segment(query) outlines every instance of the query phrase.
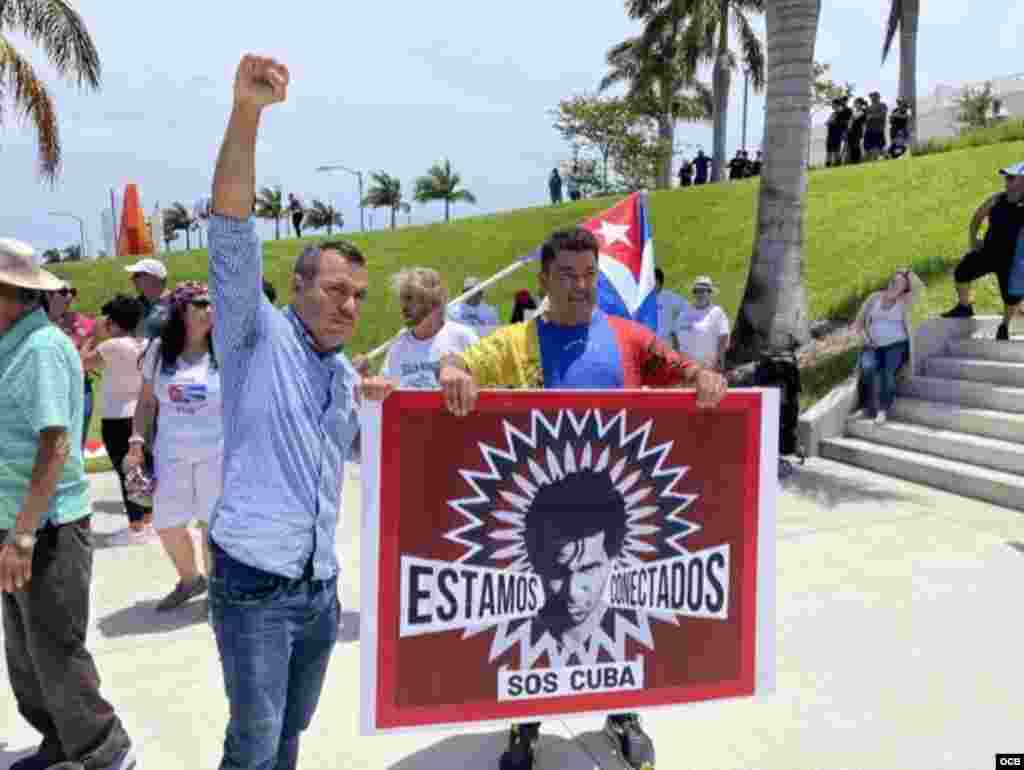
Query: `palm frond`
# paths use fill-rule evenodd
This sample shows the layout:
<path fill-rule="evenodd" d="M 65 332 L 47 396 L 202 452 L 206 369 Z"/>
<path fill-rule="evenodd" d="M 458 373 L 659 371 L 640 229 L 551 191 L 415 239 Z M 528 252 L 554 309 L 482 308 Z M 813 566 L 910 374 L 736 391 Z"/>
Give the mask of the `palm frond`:
<path fill-rule="evenodd" d="M 739 34 L 741 49 L 741 60 L 750 73 L 751 82 L 756 92 L 760 92 L 765 86 L 765 56 L 763 43 L 744 12 L 737 9 L 732 15 L 734 25 Z"/>
<path fill-rule="evenodd" d="M 476 197 L 468 190 L 458 190 L 453 192 L 450 201 L 455 202 L 460 201 L 475 205 L 477 201 Z"/>
<path fill-rule="evenodd" d="M 903 13 L 903 5 L 902 0 L 891 0 L 890 12 L 883 46 L 882 59 L 882 63 L 884 64 L 889 54 L 896 35 L 900 27 Z"/>
<path fill-rule="evenodd" d="M 0 99 L 10 96 L 16 109 L 33 124 L 36 130 L 40 172 L 43 178 L 54 182 L 60 169 L 62 155 L 58 121 L 55 106 L 45 85 L 38 77 L 30 63 L 0 35 Z M 3 107 L 0 101 L 0 124 L 3 123 Z"/>
<path fill-rule="evenodd" d="M 0 0 L 0 28 L 15 29 L 43 48 L 50 62 L 62 77 L 71 77 L 78 85 L 95 89 L 99 88 L 101 77 L 101 65 L 98 52 L 80 15 L 64 0 Z"/>

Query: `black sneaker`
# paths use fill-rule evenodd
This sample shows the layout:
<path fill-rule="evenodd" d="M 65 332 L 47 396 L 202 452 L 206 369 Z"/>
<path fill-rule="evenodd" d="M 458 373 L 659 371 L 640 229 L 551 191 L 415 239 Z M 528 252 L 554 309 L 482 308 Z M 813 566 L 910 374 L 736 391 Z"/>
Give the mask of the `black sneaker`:
<path fill-rule="evenodd" d="M 509 736 L 509 748 L 501 755 L 499 763 L 499 770 L 532 770 L 534 763 L 534 758 L 539 737 L 540 722 L 512 724 Z"/>
<path fill-rule="evenodd" d="M 1000 324 L 997 330 L 995 339 L 998 341 L 1010 341 L 1008 324 L 1004 322 Z"/>
<path fill-rule="evenodd" d="M 967 318 L 975 316 L 974 315 L 973 305 L 966 305 L 958 303 L 955 307 L 941 316 L 944 318 Z"/>
<path fill-rule="evenodd" d="M 638 715 L 634 713 L 608 715 L 606 720 L 605 732 L 626 763 L 635 770 L 654 770 L 655 764 L 655 755 L 653 742 L 649 735 L 642 729 Z"/>

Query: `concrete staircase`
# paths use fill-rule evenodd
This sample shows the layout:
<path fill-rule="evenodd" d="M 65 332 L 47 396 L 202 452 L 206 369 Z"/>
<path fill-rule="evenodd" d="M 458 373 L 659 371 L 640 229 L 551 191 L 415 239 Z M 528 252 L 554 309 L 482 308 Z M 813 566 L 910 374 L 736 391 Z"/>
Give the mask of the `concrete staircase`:
<path fill-rule="evenodd" d="M 823 439 L 818 449 L 822 456 L 1011 508 L 1024 511 L 1024 337 L 1017 336 L 1010 342 L 968 338 L 950 340 L 944 350 L 924 361 L 922 373 L 902 382 L 888 422 L 880 426 L 866 419 L 848 419 L 843 437 Z"/>

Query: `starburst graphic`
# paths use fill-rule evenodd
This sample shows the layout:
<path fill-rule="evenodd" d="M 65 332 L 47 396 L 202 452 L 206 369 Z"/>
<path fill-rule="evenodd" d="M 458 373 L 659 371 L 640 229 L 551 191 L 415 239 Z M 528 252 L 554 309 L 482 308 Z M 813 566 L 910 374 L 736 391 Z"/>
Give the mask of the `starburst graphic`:
<path fill-rule="evenodd" d="M 668 465 L 672 441 L 657 444 L 652 440 L 653 419 L 630 429 L 627 410 L 607 415 L 598 410 L 545 412 L 532 410 L 526 433 L 507 420 L 503 420 L 504 447 L 479 443 L 483 468 L 475 470 L 462 469 L 458 471 L 474 494 L 448 503 L 461 517 L 461 525 L 445 533 L 444 538 L 464 548 L 458 563 L 535 574 L 526 543 L 527 516 L 534 499 L 543 489 L 581 472 L 606 475 L 625 503 L 626 530 L 621 549 L 614 558 L 613 569 L 632 569 L 653 561 L 691 553 L 680 542 L 701 528 L 682 516 L 697 497 L 676 489 L 690 468 Z M 542 663 L 545 656 L 551 666 L 595 664 L 603 659 L 625 661 L 627 639 L 654 650 L 650 620 L 678 625 L 678 618 L 670 612 L 608 608 L 578 646 L 568 651 L 544 626 L 532 618 L 496 622 L 465 629 L 463 638 L 494 631 L 489 656 L 492 662 L 518 652 L 518 668 L 527 669 Z"/>

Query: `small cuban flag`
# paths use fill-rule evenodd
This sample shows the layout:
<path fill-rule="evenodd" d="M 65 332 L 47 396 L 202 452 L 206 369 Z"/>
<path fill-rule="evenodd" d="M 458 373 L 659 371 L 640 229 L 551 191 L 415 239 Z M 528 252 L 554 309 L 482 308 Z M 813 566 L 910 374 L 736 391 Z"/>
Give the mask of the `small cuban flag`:
<path fill-rule="evenodd" d="M 630 319 L 647 326 L 657 333 L 657 307 L 654 245 L 647 212 L 646 193 L 638 192 L 630 195 L 620 203 L 581 225 L 595 234 L 600 244 L 599 261 L 598 304 L 606 313 Z"/>

